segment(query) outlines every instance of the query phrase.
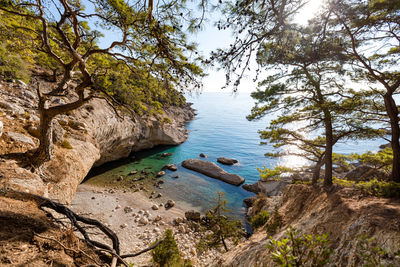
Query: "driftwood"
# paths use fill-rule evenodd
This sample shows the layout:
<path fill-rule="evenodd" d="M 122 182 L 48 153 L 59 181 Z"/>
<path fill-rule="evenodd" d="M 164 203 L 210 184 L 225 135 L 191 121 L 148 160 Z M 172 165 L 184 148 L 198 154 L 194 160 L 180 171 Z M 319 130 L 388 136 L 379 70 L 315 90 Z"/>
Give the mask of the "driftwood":
<path fill-rule="evenodd" d="M 88 245 L 100 252 L 106 252 L 112 255 L 113 263 L 116 260 L 124 265 L 128 266 L 127 263 L 122 259 L 138 256 L 155 248 L 164 240 L 161 239 L 151 246 L 136 253 L 123 255 L 120 255 L 120 245 L 118 237 L 112 230 L 97 220 L 79 215 L 75 213 L 69 208 L 62 204 L 41 196 L 0 187 L 0 195 L 20 200 L 30 200 L 35 201 L 39 208 L 46 212 L 48 212 L 42 208 L 47 208 L 65 216 L 66 216 L 74 227 L 81 233 Z M 112 248 L 108 245 L 91 239 L 85 228 L 81 223 L 91 226 L 98 229 L 108 237 L 112 242 Z"/>

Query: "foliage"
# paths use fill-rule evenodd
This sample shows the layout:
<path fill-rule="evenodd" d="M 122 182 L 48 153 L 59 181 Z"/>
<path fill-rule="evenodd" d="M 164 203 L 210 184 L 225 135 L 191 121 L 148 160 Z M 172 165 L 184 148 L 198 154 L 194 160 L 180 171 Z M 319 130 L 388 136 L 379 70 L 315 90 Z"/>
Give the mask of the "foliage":
<path fill-rule="evenodd" d="M 270 239 L 267 249 L 271 252 L 271 256 L 274 262 L 280 266 L 324 266 L 329 262 L 329 258 L 332 250 L 328 248 L 329 242 L 326 234 L 320 235 L 314 235 L 302 234 L 294 228 L 290 227 L 286 234 L 286 237 L 279 240 Z"/>
<path fill-rule="evenodd" d="M 175 240 L 171 229 L 167 229 L 164 234 L 163 240 L 157 247 L 152 250 L 151 254 L 154 262 L 158 264 L 162 267 L 165 266 L 182 266 L 181 264 L 182 260 L 180 256 L 178 247 Z"/>
<path fill-rule="evenodd" d="M 383 170 L 389 173 L 392 167 L 393 157 L 393 151 L 391 148 L 387 147 L 375 153 L 368 151 L 360 155 L 358 154 L 351 154 L 351 159 L 361 163 L 367 165 L 374 167 L 375 169 L 379 169 Z"/>
<path fill-rule="evenodd" d="M 377 266 L 381 267 L 386 266 L 395 266 L 392 264 L 386 264 L 385 260 L 397 255 L 400 255 L 400 251 L 394 252 L 396 253 L 391 253 L 385 250 L 377 244 L 374 237 L 369 237 L 362 235 L 358 237 L 357 251 L 357 256 L 360 260 L 360 264 L 365 267 L 373 267 Z"/>
<path fill-rule="evenodd" d="M 267 211 L 263 210 L 256 214 L 251 220 L 251 226 L 253 230 L 254 230 L 262 226 L 267 222 L 270 217 L 270 215 Z"/>
<path fill-rule="evenodd" d="M 387 182 L 385 181 L 379 181 L 376 179 L 374 179 L 367 182 L 360 182 L 355 186 L 358 188 L 365 194 L 379 197 L 392 198 L 400 198 L 400 183 L 399 183 L 392 181 Z"/>
<path fill-rule="evenodd" d="M 283 223 L 282 216 L 279 212 L 277 207 L 275 207 L 274 212 L 271 216 L 267 223 L 266 228 L 266 232 L 270 235 L 271 235 L 275 234 L 277 230 L 281 227 Z"/>
<path fill-rule="evenodd" d="M 294 171 L 292 170 L 294 169 L 283 166 L 277 166 L 273 169 L 266 168 L 265 165 L 263 169 L 259 168 L 256 169 L 261 173 L 259 174 L 262 180 L 271 180 L 269 179 L 275 180 L 279 180 L 281 175 L 285 173 L 289 173 Z"/>
<path fill-rule="evenodd" d="M 68 139 L 67 141 L 66 139 L 62 141 L 61 146 L 62 147 L 68 149 L 72 149 L 72 147 L 70 143 L 69 144 Z"/>
<path fill-rule="evenodd" d="M 197 246 L 198 248 L 211 247 L 219 247 L 223 245 L 225 250 L 228 251 L 226 240 L 232 240 L 236 244 L 240 239 L 243 235 L 242 225 L 240 220 L 236 220 L 225 214 L 230 211 L 226 206 L 228 201 L 224 197 L 224 192 L 218 192 L 217 205 L 206 212 L 205 217 L 205 224 L 204 231 L 210 231 L 210 234 L 208 234 L 201 240 Z"/>
<path fill-rule="evenodd" d="M 27 72 L 28 64 L 17 54 L 9 51 L 4 47 L 0 45 L 0 77 L 1 77 L 9 79 L 19 79 L 24 81 L 25 82 L 29 82 L 29 76 L 27 75 L 28 71 Z"/>

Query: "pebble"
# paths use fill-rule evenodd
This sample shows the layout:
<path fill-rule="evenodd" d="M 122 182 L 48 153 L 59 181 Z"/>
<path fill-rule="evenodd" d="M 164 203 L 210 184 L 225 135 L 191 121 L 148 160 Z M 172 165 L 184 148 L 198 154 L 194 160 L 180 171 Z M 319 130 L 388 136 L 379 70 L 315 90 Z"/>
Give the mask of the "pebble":
<path fill-rule="evenodd" d="M 158 210 L 159 208 L 157 205 L 153 205 L 152 208 L 154 210 Z"/>

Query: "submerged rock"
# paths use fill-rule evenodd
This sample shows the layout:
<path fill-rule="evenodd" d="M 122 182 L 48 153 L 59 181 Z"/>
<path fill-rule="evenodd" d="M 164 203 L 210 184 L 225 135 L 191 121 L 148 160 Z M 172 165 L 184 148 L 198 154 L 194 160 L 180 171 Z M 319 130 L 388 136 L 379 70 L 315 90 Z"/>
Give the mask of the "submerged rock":
<path fill-rule="evenodd" d="M 233 159 L 232 159 L 224 157 L 221 157 L 217 158 L 217 161 L 220 163 L 227 165 L 232 165 L 239 162 L 237 161 L 239 160 Z"/>
<path fill-rule="evenodd" d="M 234 185 L 238 185 L 242 184 L 245 180 L 244 178 L 236 174 L 229 173 L 225 171 L 214 163 L 213 162 L 205 161 L 198 159 L 189 159 L 182 162 L 182 166 L 188 169 L 190 169 L 198 172 L 213 178 L 215 178 Z"/>

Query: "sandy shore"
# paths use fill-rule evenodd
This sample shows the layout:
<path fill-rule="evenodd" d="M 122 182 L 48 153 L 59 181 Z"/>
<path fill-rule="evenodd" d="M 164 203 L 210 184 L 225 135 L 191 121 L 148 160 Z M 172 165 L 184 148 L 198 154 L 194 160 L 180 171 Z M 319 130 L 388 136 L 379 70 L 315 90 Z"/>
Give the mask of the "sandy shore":
<path fill-rule="evenodd" d="M 124 254 L 137 252 L 145 248 L 162 236 L 165 230 L 169 228 L 173 229 L 177 243 L 183 257 L 190 260 L 194 266 L 207 266 L 221 254 L 214 250 L 210 251 L 202 255 L 198 255 L 195 246 L 201 235 L 192 229 L 185 222 L 179 223 L 175 222 L 184 221 L 184 210 L 180 207 L 176 205 L 168 210 L 164 208 L 166 200 L 161 198 L 155 199 L 151 199 L 141 192 L 127 192 L 90 185 L 85 184 L 81 184 L 78 188 L 77 192 L 71 207 L 76 212 L 99 220 L 116 232 L 119 237 L 121 245 L 121 253 Z M 132 262 L 137 266 L 152 266 L 150 252 L 147 252 L 137 257 L 128 259 L 128 262 Z M 96 235 L 95 239 L 105 242 L 102 237 Z M 153 206 L 158 206 L 157 210 L 152 209 Z"/>

